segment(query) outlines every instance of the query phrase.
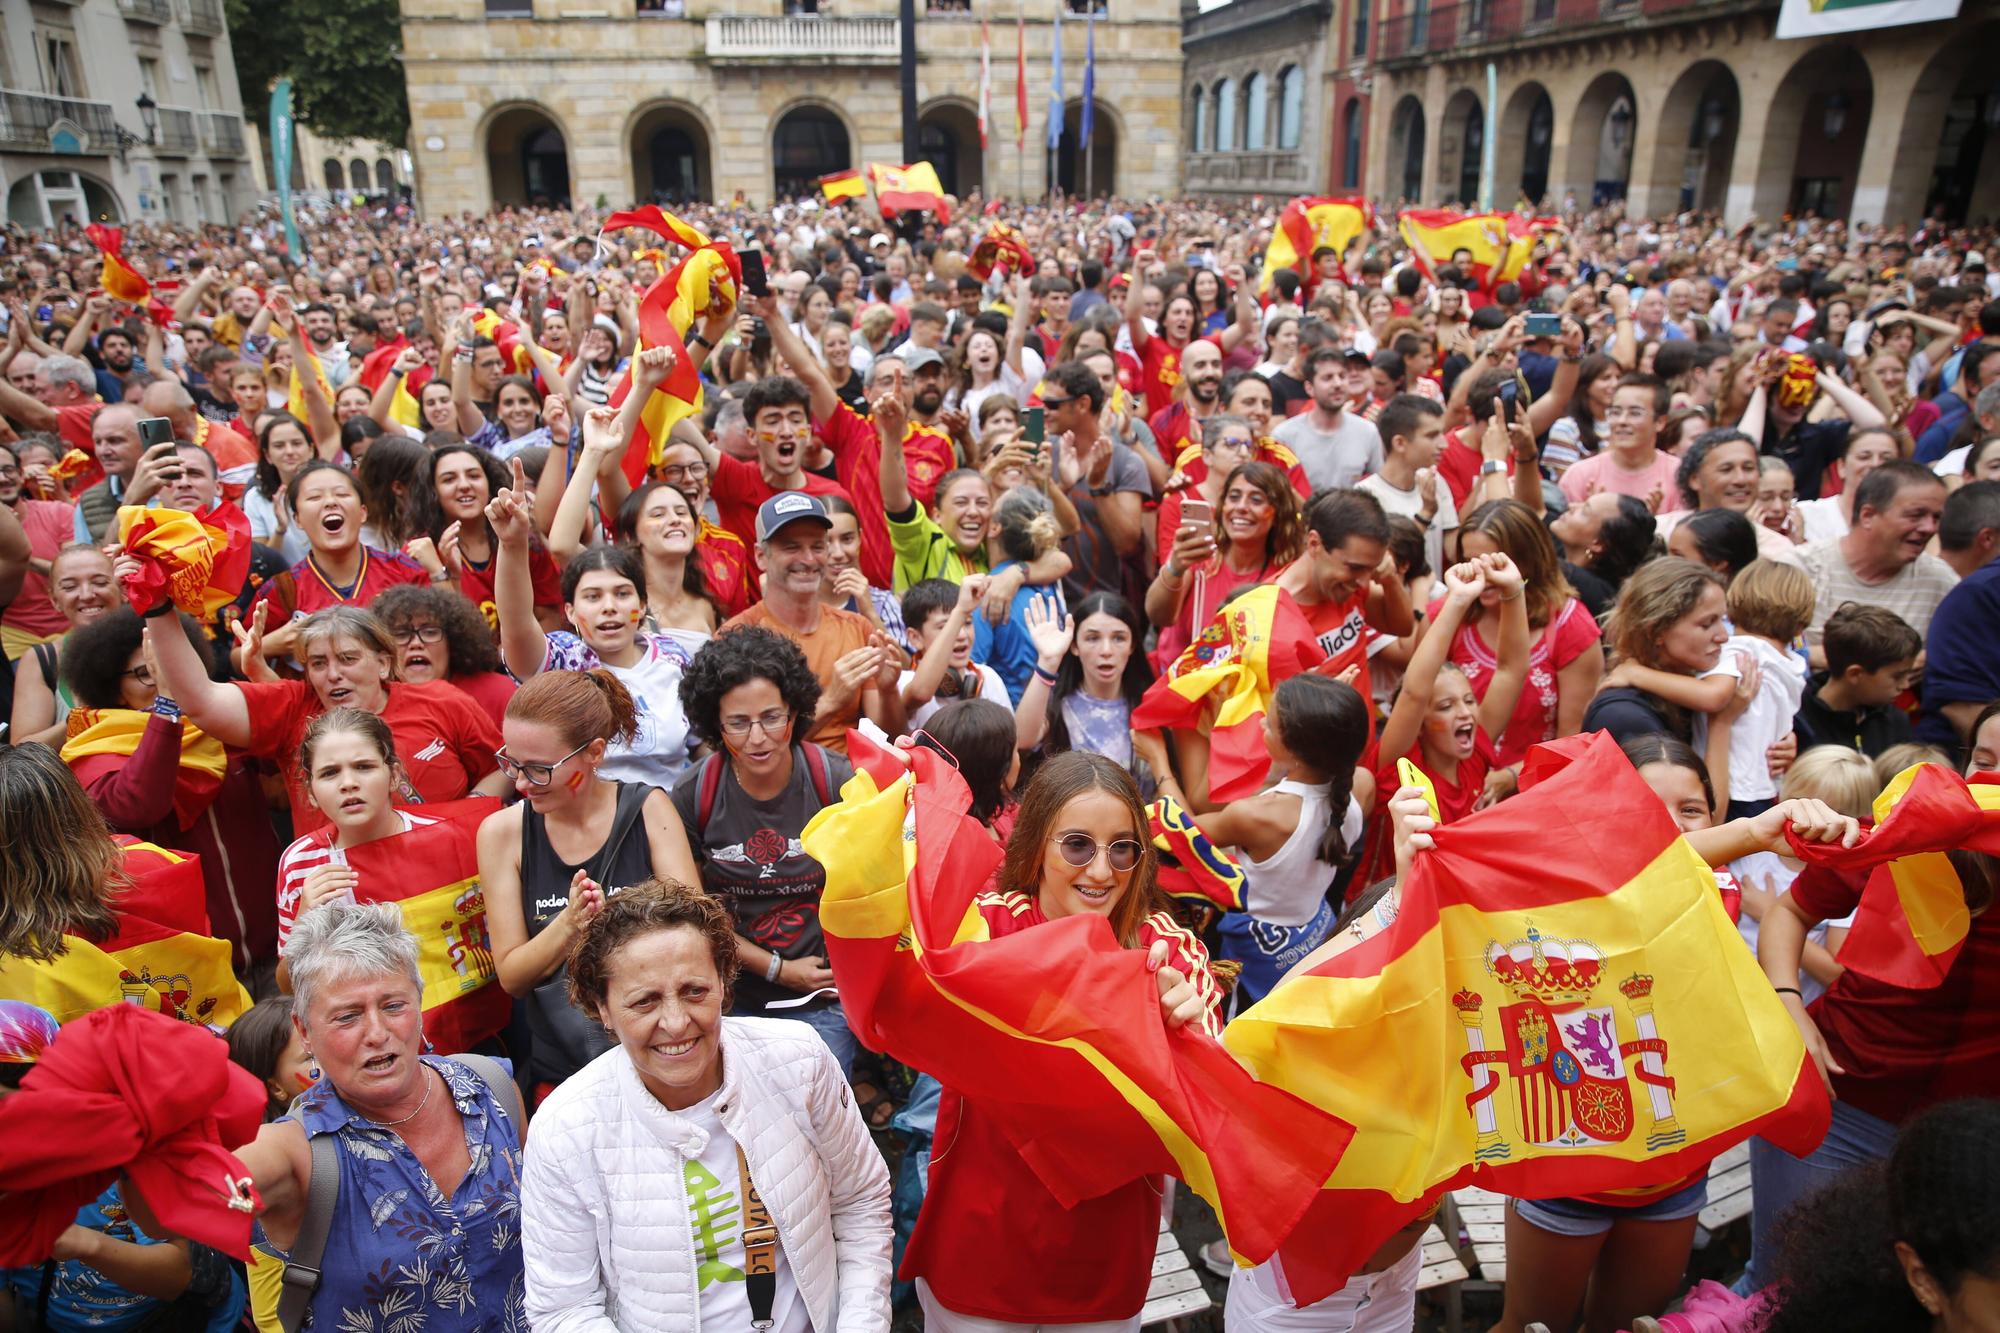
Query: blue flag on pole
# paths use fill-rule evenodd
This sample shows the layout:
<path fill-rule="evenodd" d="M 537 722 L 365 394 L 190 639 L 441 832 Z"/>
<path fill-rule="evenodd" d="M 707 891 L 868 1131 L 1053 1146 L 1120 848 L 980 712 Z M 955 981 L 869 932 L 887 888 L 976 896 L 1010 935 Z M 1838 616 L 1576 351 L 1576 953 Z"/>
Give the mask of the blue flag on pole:
<path fill-rule="evenodd" d="M 1063 68 L 1062 9 L 1068 0 L 1057 0 L 1056 16 L 1052 44 L 1052 87 L 1047 122 L 1047 149 L 1052 152 L 1058 149 L 1063 125 L 1065 102 Z"/>
<path fill-rule="evenodd" d="M 1094 21 L 1096 9 L 1096 0 L 1089 0 L 1087 31 L 1086 65 L 1084 71 L 1078 142 L 1079 149 L 1090 145 L 1094 119 Z"/>

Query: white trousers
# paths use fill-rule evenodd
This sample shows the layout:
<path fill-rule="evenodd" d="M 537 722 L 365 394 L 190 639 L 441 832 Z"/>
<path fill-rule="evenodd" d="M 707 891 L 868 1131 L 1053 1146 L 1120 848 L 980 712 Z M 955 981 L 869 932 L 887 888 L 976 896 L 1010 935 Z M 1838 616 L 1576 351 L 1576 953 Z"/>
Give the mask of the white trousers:
<path fill-rule="evenodd" d="M 1422 1247 L 1419 1242 L 1398 1263 L 1378 1272 L 1351 1278 L 1342 1289 L 1305 1308 L 1296 1308 L 1282 1295 L 1274 1260 L 1250 1269 L 1238 1268 L 1231 1275 L 1225 1313 L 1225 1333 L 1408 1333 L 1413 1328 L 1416 1286 L 1422 1265 Z"/>

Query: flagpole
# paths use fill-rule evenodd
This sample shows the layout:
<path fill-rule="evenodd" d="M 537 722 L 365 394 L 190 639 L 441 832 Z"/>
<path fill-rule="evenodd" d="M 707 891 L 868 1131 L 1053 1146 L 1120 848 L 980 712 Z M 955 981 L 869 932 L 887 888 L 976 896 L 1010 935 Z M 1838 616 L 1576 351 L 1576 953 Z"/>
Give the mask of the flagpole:
<path fill-rule="evenodd" d="M 1024 54 L 1025 0 L 1017 0 L 1017 83 L 1016 96 L 1017 118 L 1017 201 L 1024 206 L 1026 202 L 1025 175 L 1025 61 Z"/>
<path fill-rule="evenodd" d="M 1083 98 L 1079 125 L 1083 138 L 1084 166 L 1079 193 L 1088 199 L 1094 196 L 1094 135 L 1085 128 L 1094 126 L 1094 25 L 1096 0 L 1084 0 L 1090 7 L 1087 12 L 1087 48 Z"/>

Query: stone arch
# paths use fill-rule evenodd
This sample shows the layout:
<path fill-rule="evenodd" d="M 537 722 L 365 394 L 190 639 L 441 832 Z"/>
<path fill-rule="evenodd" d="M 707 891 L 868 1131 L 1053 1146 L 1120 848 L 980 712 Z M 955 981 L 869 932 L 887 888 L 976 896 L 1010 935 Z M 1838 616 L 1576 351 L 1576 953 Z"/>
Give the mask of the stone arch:
<path fill-rule="evenodd" d="M 788 105 L 773 117 L 771 132 L 774 198 L 796 195 L 818 196 L 817 177 L 856 166 L 854 145 L 857 137 L 846 116 L 834 104 L 815 98 L 801 98 Z"/>
<path fill-rule="evenodd" d="M 1635 163 L 1635 175 L 1648 185 L 1649 211 L 1723 210 L 1727 205 L 1743 101 L 1734 71 L 1724 62 L 1705 58 L 1689 66 L 1671 83 L 1660 105 L 1649 160 Z"/>
<path fill-rule="evenodd" d="M 1549 191 L 1555 132 L 1554 103 L 1546 86 L 1532 79 L 1515 87 L 1501 108 L 1495 152 L 1495 205 L 1511 202 L 1516 194 L 1537 205 Z"/>
<path fill-rule="evenodd" d="M 2000 213 L 2000 80 L 1993 75 L 1991 62 L 1978 56 L 2000 49 L 2000 20 L 1973 30 L 1947 29 L 1940 45 L 1915 84 L 1904 120 L 1902 143 L 1908 146 L 1898 157 L 1892 179 L 1887 217 L 1898 218 L 1911 214 L 1910 203 L 1920 203 L 1923 216 L 1941 216 L 1954 223 Z"/>
<path fill-rule="evenodd" d="M 1485 132 L 1483 104 L 1478 94 L 1468 88 L 1459 88 L 1446 101 L 1440 125 L 1436 158 L 1436 187 L 1433 193 L 1440 198 L 1472 206 L 1478 201 Z"/>
<path fill-rule="evenodd" d="M 979 142 L 978 111 L 975 103 L 962 97 L 939 97 L 922 106 L 919 113 L 919 157 L 932 163 L 946 192 L 962 198 L 983 187 L 984 155 Z"/>
<path fill-rule="evenodd" d="M 376 189 L 385 194 L 392 193 L 396 185 L 395 169 L 390 159 L 383 157 L 377 159 L 374 166 Z"/>
<path fill-rule="evenodd" d="M 632 171 L 632 198 L 638 202 L 677 203 L 713 200 L 713 134 L 706 118 L 695 105 L 676 99 L 659 99 L 639 105 L 628 120 L 625 135 Z"/>
<path fill-rule="evenodd" d="M 1843 41 L 1819 45 L 1801 54 L 1779 82 L 1767 112 L 1756 178 L 1754 213 L 1774 217 L 1786 212 L 1816 211 L 1825 216 L 1845 217 L 1852 206 L 1873 107 L 1873 79 L 1865 58 L 1853 44 Z"/>
<path fill-rule="evenodd" d="M 527 101 L 505 102 L 490 111 L 479 134 L 486 147 L 492 205 L 526 205 L 539 200 L 566 207 L 571 201 L 571 171 L 568 147 L 569 136 L 554 113 L 538 103 Z"/>
<path fill-rule="evenodd" d="M 1057 184 L 1070 196 L 1088 198 L 1108 197 L 1116 192 L 1119 147 L 1124 138 L 1122 119 L 1113 107 L 1101 98 L 1093 99 L 1092 145 L 1087 155 L 1081 144 L 1082 99 L 1070 99 L 1065 108 L 1063 127 L 1057 155 Z M 1087 160 L 1091 179 L 1083 180 Z"/>
<path fill-rule="evenodd" d="M 1407 94 L 1397 102 L 1390 121 L 1388 150 L 1385 164 L 1390 194 L 1397 194 L 1414 203 L 1421 203 L 1423 199 L 1426 123 L 1423 104 L 1415 94 Z"/>
<path fill-rule="evenodd" d="M 325 187 L 329 192 L 338 193 L 346 188 L 345 168 L 339 159 L 328 157 L 323 163 L 323 172 Z"/>
<path fill-rule="evenodd" d="M 1614 70 L 1601 73 L 1587 86 L 1571 118 L 1572 128 L 1567 161 L 1567 180 L 1587 188 L 1593 205 L 1625 197 L 1629 186 L 1638 131 L 1639 101 L 1625 74 Z"/>
<path fill-rule="evenodd" d="M 1189 152 L 1207 151 L 1204 141 L 1207 137 L 1208 120 L 1206 96 L 1202 86 L 1198 83 L 1192 86 L 1186 97 L 1188 118 L 1187 132 L 1188 136 L 1187 148 Z"/>

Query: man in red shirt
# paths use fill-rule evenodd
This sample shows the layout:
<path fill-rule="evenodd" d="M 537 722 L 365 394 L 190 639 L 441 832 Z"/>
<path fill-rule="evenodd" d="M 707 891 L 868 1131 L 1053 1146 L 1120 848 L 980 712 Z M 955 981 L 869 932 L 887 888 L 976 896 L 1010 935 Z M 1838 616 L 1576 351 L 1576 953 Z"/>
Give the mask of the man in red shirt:
<path fill-rule="evenodd" d="M 876 358 L 870 368 L 867 391 L 871 400 L 882 393 L 894 391 L 902 401 L 909 418 L 902 444 L 910 493 L 924 506 L 930 506 L 941 478 L 958 464 L 958 453 L 949 435 L 937 424 L 945 399 L 945 361 L 935 349 L 908 344 Z"/>
<path fill-rule="evenodd" d="M 1171 463 L 1193 439 L 1193 423 L 1214 416 L 1220 407 L 1219 390 L 1223 375 L 1223 354 L 1215 342 L 1198 340 L 1189 344 L 1181 355 L 1181 391 L 1167 408 L 1152 415 L 1149 424 L 1156 438 L 1159 455 Z"/>
<path fill-rule="evenodd" d="M 69 449 L 81 450 L 94 460 L 87 471 L 71 480 L 72 495 L 103 481 L 104 470 L 97 465 L 91 425 L 103 404 L 98 398 L 94 370 L 81 358 L 60 354 L 44 358 L 34 371 L 34 395 L 24 393 L 0 376 L 0 413 L 13 422 L 18 429 L 58 434 Z"/>
<path fill-rule="evenodd" d="M 1321 670 L 1334 676 L 1352 666 L 1365 665 L 1375 632 L 1397 638 L 1410 633 L 1416 624 L 1405 587 L 1388 555 L 1389 521 L 1379 501 L 1363 491 L 1342 488 L 1322 491 L 1306 509 L 1306 550 L 1277 576 L 1275 583 L 1296 602 L 1310 624 L 1327 659 Z"/>

